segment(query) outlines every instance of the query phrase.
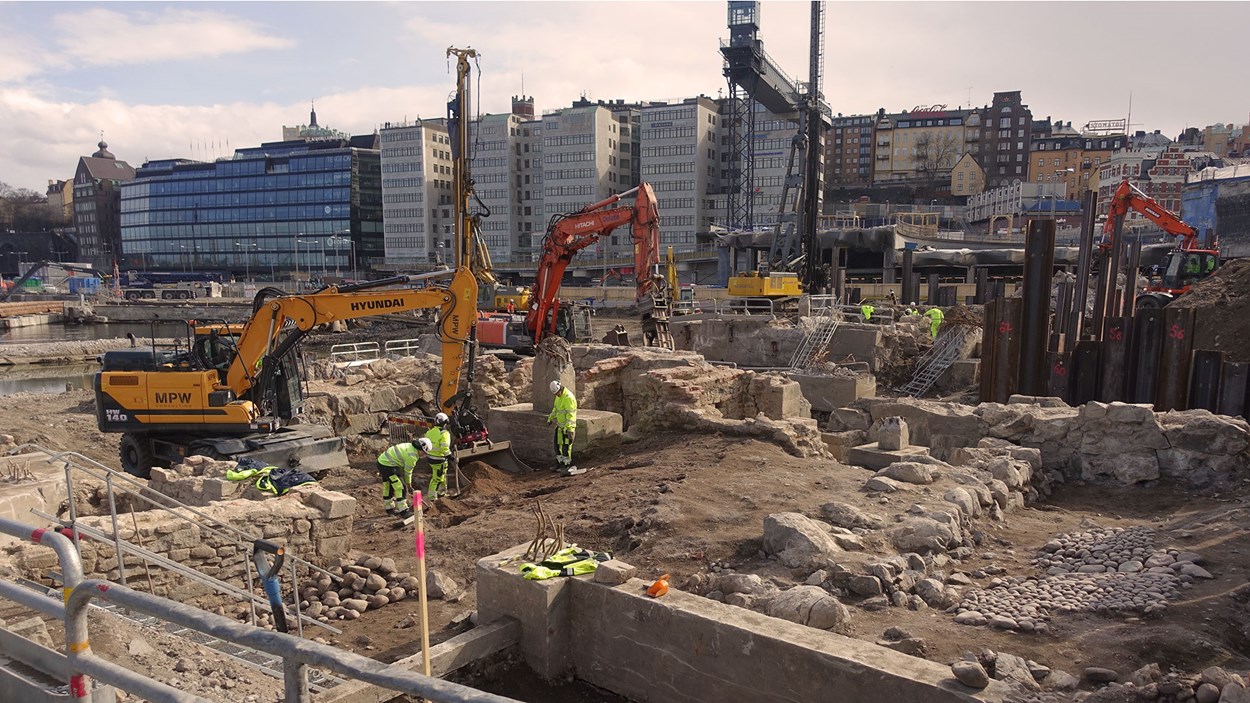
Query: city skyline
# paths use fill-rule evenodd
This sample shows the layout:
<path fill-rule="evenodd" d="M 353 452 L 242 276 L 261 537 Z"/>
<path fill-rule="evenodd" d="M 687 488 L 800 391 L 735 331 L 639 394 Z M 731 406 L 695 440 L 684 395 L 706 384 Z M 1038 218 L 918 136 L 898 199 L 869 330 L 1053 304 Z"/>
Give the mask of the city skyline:
<path fill-rule="evenodd" d="M 320 124 L 354 134 L 369 133 L 385 122 L 442 116 L 453 81 L 444 53 L 448 43 L 481 50 L 481 112 L 508 112 L 511 95 L 533 95 L 540 111 L 563 107 L 577 99 L 674 100 L 724 90 L 718 41 L 727 36 L 725 2 L 628 3 L 427 3 L 12 3 L 0 5 L 0 15 L 14 39 L 0 47 L 0 181 L 42 192 L 47 180 L 69 178 L 78 157 L 93 152 L 101 132 L 117 157 L 139 167 L 146 159 L 222 157 L 236 149 L 281 139 L 281 126 L 303 124 L 315 99 Z M 917 105 L 982 106 L 995 91 L 1021 90 L 1035 117 L 1069 120 L 1078 128 L 1088 120 L 1126 118 L 1131 91 L 1133 127 L 1175 136 L 1187 126 L 1246 121 L 1250 105 L 1245 96 L 1220 86 L 1238 59 L 1232 42 L 1212 42 L 1199 57 L 1212 71 L 1195 71 L 1195 56 L 1184 40 L 1166 41 L 1157 31 L 1180 18 L 1220 18 L 1219 26 L 1243 26 L 1250 18 L 1250 5 L 1239 3 L 831 3 L 827 7 L 824 93 L 834 111 L 849 114 L 905 110 Z M 808 3 L 764 2 L 760 33 L 766 49 L 789 74 L 802 78 L 807 66 Z M 1020 51 L 1021 30 L 1045 39 Z"/>

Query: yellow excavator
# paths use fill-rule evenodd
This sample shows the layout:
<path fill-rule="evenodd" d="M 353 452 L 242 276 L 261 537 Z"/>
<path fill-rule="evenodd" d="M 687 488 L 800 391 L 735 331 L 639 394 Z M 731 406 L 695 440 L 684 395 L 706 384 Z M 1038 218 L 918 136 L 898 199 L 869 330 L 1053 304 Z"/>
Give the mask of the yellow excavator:
<path fill-rule="evenodd" d="M 125 471 L 146 478 L 152 465 L 167 465 L 194 453 L 232 460 L 247 456 L 271 465 L 296 466 L 311 474 L 347 464 L 342 439 L 333 435 L 328 427 L 299 423 L 304 401 L 299 343 L 312 328 L 331 322 L 413 310 L 437 309 L 437 333 L 441 344 L 442 374 L 438 397 L 441 410 L 450 414 L 459 445 L 489 443 L 488 432 L 470 403 L 479 280 L 494 282 L 476 215 L 467 211 L 473 185 L 468 171 L 469 59 L 478 56 L 474 50 L 448 49 L 448 56 L 457 56 L 457 99 L 451 104 L 457 226 L 457 265 L 446 282 L 415 286 L 415 277 L 401 276 L 364 283 L 328 287 L 305 295 L 289 295 L 275 288 L 262 289 L 254 299 L 252 316 L 242 328 L 210 325 L 199 329 L 188 346 L 172 349 L 131 349 L 106 353 L 94 381 L 98 429 L 123 434 L 120 445 L 121 463 Z M 490 450 L 510 449 L 507 443 L 490 443 Z"/>

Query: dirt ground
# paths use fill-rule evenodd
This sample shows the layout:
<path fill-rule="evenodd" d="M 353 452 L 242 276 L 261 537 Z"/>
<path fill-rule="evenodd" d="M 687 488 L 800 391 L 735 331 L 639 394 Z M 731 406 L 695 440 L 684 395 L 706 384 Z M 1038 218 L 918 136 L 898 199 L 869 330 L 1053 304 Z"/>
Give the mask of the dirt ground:
<path fill-rule="evenodd" d="M 471 483 L 459 498 L 439 500 L 430 512 L 427 539 L 431 568 L 445 572 L 467 591 L 457 602 L 431 601 L 430 612 L 435 643 L 462 631 L 451 624 L 475 609 L 473 585 L 476 559 L 534 538 L 533 506 L 539 501 L 555 521 L 564 523 L 568 539 L 586 548 L 610 551 L 638 568 L 641 579 L 671 573 L 678 588 L 692 575 L 726 563 L 735 571 L 756 573 L 782 586 L 803 582 L 807 576 L 762 557 L 762 522 L 769 513 L 790 511 L 818 516 L 820 504 L 833 500 L 865 502 L 861 487 L 869 472 L 827 460 L 794 458 L 769 443 L 737 438 L 666 434 L 649 436 L 603 456 L 579 459 L 591 472 L 566 479 L 546 471 L 514 476 L 485 467 L 464 467 Z M 1078 675 L 1085 666 L 1103 666 L 1126 672 L 1152 662 L 1193 673 L 1213 664 L 1243 671 L 1250 666 L 1250 605 L 1246 604 L 1250 574 L 1247 487 L 1221 495 L 1199 496 L 1174 486 L 1123 489 L 1066 484 L 1044 503 L 1009 513 L 1005 523 L 980 525 L 980 544 L 971 558 L 946 570 L 971 572 L 994 564 L 1015 576 L 1037 575 L 1029 562 L 1047 540 L 1092 522 L 1105 527 L 1153 526 L 1157 545 L 1202 553 L 1215 580 L 1195 582 L 1160 618 L 1056 615 L 1047 634 L 1026 634 L 955 625 L 950 614 L 894 608 L 869 613 L 852 605 L 851 635 L 875 642 L 888 627 L 899 627 L 926 641 L 925 658 L 945 663 L 985 648 L 1016 654 Z M 105 463 L 115 463 L 116 438 L 96 431 L 90 391 L 7 397 L 0 432 L 55 448 L 76 448 Z M 400 571 L 416 571 L 411 528 L 400 529 L 382 511 L 380 485 L 371 457 L 354 457 L 352 467 L 331 473 L 322 483 L 360 500 L 352 551 L 394 557 Z M 387 662 L 416 653 L 419 632 L 410 625 L 419 608 L 414 598 L 369 611 L 360 620 L 335 622 L 345 631 L 330 642 Z M 892 497 L 894 511 L 906 507 L 906 498 Z"/>
<path fill-rule="evenodd" d="M 1250 361 L 1250 348 L 1244 343 L 1250 334 L 1250 274 L 1250 260 L 1240 259 L 1227 263 L 1208 278 L 1194 285 L 1189 292 L 1173 301 L 1168 307 L 1196 309 L 1196 329 L 1194 341 L 1194 349 L 1223 351 L 1228 361 L 1243 362 Z"/>

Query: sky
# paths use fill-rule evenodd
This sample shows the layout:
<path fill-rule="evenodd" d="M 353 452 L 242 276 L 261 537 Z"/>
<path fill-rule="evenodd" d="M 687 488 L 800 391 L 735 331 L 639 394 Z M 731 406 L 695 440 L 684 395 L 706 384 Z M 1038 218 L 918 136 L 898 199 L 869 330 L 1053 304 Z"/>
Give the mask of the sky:
<path fill-rule="evenodd" d="M 539 112 L 563 107 L 576 99 L 670 100 L 725 92 L 718 43 L 727 36 L 725 1 L 582 2 L 112 2 L 92 3 L 0 2 L 0 24 L 6 31 L 0 46 L 0 182 L 44 192 L 48 179 L 71 179 L 79 157 L 94 152 L 101 132 L 115 156 L 137 166 L 150 159 L 227 157 L 234 149 L 282 139 L 282 127 L 307 123 L 310 101 L 315 101 L 319 124 L 354 134 L 369 133 L 382 123 L 442 116 L 455 79 L 445 55 L 449 44 L 480 51 L 480 112 L 507 112 L 513 95 L 533 95 Z M 1247 63 L 1235 29 L 1250 26 L 1250 2 L 827 2 L 823 91 L 834 112 L 849 114 L 909 110 L 918 105 L 979 106 L 989 103 L 994 91 L 1021 90 L 1034 115 L 1072 122 L 1077 129 L 1090 120 L 1125 118 L 1130 111 L 1134 129 L 1159 130 L 1173 138 L 1186 127 L 1250 120 L 1250 94 L 1238 81 Z M 766 50 L 789 74 L 806 80 L 810 27 L 809 2 L 762 2 L 760 32 Z"/>

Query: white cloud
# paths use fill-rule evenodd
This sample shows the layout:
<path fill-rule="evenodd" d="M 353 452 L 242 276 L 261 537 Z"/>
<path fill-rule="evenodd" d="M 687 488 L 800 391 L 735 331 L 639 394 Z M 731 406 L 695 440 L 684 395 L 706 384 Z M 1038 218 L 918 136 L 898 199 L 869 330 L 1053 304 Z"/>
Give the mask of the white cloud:
<path fill-rule="evenodd" d="M 38 60 L 44 53 L 29 39 L 19 34 L 9 34 L 0 45 L 0 84 L 18 81 L 38 74 L 46 68 Z"/>
<path fill-rule="evenodd" d="M 189 10 L 175 7 L 156 12 L 140 11 L 127 14 L 109 9 L 95 8 L 81 12 L 57 14 L 52 20 L 61 54 L 75 63 L 86 65 L 119 65 L 212 57 L 258 50 L 287 48 L 295 45 L 292 40 L 272 33 L 254 23 L 213 11 Z"/>

